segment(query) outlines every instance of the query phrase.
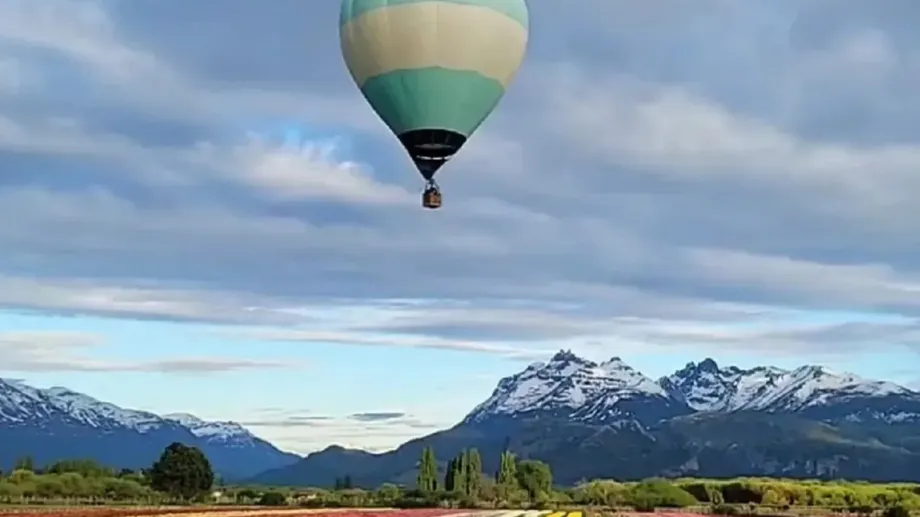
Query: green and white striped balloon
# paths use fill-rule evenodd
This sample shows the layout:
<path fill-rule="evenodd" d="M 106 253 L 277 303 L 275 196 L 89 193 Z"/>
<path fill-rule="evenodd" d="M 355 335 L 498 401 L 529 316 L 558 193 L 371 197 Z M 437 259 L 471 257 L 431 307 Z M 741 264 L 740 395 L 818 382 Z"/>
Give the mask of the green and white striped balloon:
<path fill-rule="evenodd" d="M 498 104 L 522 63 L 528 43 L 529 17 L 525 0 L 342 0 L 340 30 L 342 52 L 349 71 L 368 102 L 386 124 L 400 139 L 427 179 L 460 148 Z"/>

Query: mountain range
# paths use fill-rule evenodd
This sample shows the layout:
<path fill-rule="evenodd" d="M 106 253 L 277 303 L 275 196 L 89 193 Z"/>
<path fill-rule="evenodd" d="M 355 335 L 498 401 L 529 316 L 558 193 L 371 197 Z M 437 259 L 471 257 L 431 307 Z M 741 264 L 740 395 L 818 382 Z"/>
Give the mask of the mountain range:
<path fill-rule="evenodd" d="M 9 469 L 20 457 L 31 456 L 37 465 L 45 465 L 61 459 L 92 458 L 103 464 L 120 468 L 148 468 L 168 444 L 176 442 L 199 446 L 211 460 L 216 472 L 228 480 L 247 478 L 265 470 L 281 467 L 296 462 L 301 456 L 282 451 L 234 422 L 207 422 L 188 414 L 162 415 L 122 408 L 61 387 L 38 389 L 17 381 L 0 379 L 0 468 Z"/>
<path fill-rule="evenodd" d="M 452 428 L 410 441 L 390 452 L 376 454 L 334 446 L 308 456 L 299 462 L 260 474 L 253 479 L 264 484 L 329 485 L 336 478 L 349 474 L 358 484 L 373 486 L 387 481 L 412 484 L 422 448 L 432 445 L 442 462 L 471 446 L 482 451 L 486 471 L 495 471 L 500 451 L 508 447 L 521 457 L 544 460 L 552 466 L 556 481 L 564 485 L 591 478 L 634 479 L 659 475 L 717 477 L 756 475 L 883 480 L 920 480 L 920 393 L 893 383 L 869 380 L 817 366 L 804 366 L 794 369 L 721 367 L 711 359 L 689 365 L 670 375 L 654 381 L 617 358 L 599 364 L 566 351 L 561 351 L 545 363 L 535 363 L 518 373 L 500 380 L 492 395 Z"/>
<path fill-rule="evenodd" d="M 594 478 L 636 479 L 653 476 L 727 477 L 748 475 L 920 481 L 920 393 L 894 383 L 870 380 L 816 366 L 804 366 L 794 369 L 721 367 L 709 358 L 654 381 L 618 358 L 598 363 L 563 350 L 545 362 L 531 364 L 520 372 L 500 380 L 492 394 L 452 428 L 409 441 L 391 452 L 375 453 L 333 446 L 305 457 L 282 451 L 234 422 L 208 422 L 187 414 L 162 415 L 122 408 L 64 388 L 38 389 L 17 381 L 0 380 L 0 468 L 8 468 L 21 456 L 31 455 L 39 465 L 70 458 L 91 458 L 118 468 L 148 467 L 168 444 L 177 441 L 201 447 L 224 478 L 266 484 L 327 486 L 347 474 L 358 485 L 375 486 L 387 481 L 413 485 L 422 448 L 432 445 L 442 463 L 469 447 L 480 449 L 486 471 L 496 471 L 500 452 L 508 447 L 522 457 L 548 461 L 559 485 Z"/>

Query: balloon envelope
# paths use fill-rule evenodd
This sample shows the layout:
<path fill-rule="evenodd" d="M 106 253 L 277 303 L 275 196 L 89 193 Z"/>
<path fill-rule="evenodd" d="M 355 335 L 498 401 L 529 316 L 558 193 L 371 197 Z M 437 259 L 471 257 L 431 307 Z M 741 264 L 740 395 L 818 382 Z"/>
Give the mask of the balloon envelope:
<path fill-rule="evenodd" d="M 426 178 L 430 179 L 436 170 L 459 149 L 496 106 L 522 63 L 527 48 L 529 19 L 525 0 L 343 0 L 340 21 L 341 46 L 346 65 L 365 98 L 390 129 L 398 136 Z"/>

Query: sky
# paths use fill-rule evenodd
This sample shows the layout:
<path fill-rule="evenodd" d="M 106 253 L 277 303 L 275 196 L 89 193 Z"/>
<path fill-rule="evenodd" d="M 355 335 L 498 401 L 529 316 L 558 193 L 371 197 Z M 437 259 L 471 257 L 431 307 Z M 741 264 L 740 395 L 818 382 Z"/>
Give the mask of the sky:
<path fill-rule="evenodd" d="M 0 11 L 0 375 L 43 387 L 62 385 L 126 407 L 237 421 L 284 449 L 305 453 L 336 443 L 378 451 L 453 424 L 489 395 L 499 379 L 564 347 L 596 361 L 618 356 L 653 378 L 707 357 L 738 366 L 815 364 L 920 387 L 920 39 L 915 29 L 920 7 L 916 0 L 644 0 L 531 0 L 530 55 L 501 105 L 439 177 L 445 205 L 439 212 L 420 209 L 421 180 L 397 143 L 359 95 L 341 60 L 337 34 L 338 2 L 294 0 L 3 0 Z"/>

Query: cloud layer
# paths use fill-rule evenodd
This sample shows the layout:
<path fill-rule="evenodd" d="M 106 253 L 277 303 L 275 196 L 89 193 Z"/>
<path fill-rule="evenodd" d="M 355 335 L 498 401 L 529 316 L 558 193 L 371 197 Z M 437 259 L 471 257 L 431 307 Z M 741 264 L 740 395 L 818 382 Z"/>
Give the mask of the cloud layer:
<path fill-rule="evenodd" d="M 278 408 L 264 408 L 258 412 L 258 418 L 241 423 L 259 434 L 269 430 L 281 442 L 296 450 L 307 451 L 319 450 L 329 445 L 330 439 L 340 446 L 360 448 L 374 452 L 384 451 L 404 442 L 407 438 L 436 431 L 454 424 L 456 422 L 424 419 L 402 412 L 391 411 L 358 413 L 345 416 L 318 415 L 305 411 L 294 411 Z"/>
<path fill-rule="evenodd" d="M 786 2 L 666 1 L 584 0 L 585 9 L 573 10 L 551 2 L 533 4 L 534 33 L 530 57 L 506 101 L 443 175 L 446 209 L 428 214 L 418 207 L 419 181 L 396 145 L 351 85 L 338 56 L 334 2 L 273 1 L 270 6 L 251 2 L 8 0 L 0 7 L 0 206 L 0 306 L 16 311 L 210 323 L 232 326 L 221 333 L 273 341 L 460 349 L 530 360 L 562 345 L 605 354 L 636 348 L 685 346 L 773 354 L 844 354 L 879 347 L 918 348 L 920 220 L 912 215 L 920 203 L 920 126 L 920 39 L 906 21 L 918 15 L 916 2 Z M 122 367 L 207 370 L 205 363 L 186 362 Z M 21 369 L 39 368 L 23 355 Z"/>
<path fill-rule="evenodd" d="M 203 375 L 211 373 L 234 372 L 245 370 L 277 369 L 303 367 L 303 365 L 283 361 L 239 360 L 230 358 L 185 356 L 143 361 L 95 358 L 91 352 L 107 344 L 104 336 L 89 333 L 45 331 L 2 331 L 0 335 L 0 354 L 3 358 L 5 370 L 21 372 L 136 372 Z"/>

